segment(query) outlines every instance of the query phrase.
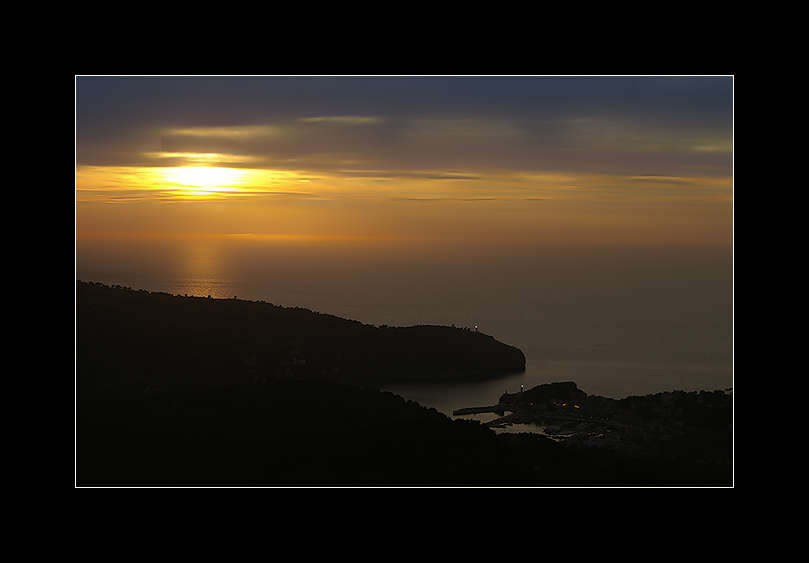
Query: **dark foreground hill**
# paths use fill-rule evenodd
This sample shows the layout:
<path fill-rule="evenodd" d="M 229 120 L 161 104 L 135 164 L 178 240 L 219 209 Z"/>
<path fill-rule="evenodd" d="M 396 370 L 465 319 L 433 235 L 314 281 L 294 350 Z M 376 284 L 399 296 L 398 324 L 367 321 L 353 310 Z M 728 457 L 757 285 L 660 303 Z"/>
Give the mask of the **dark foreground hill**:
<path fill-rule="evenodd" d="M 388 392 L 320 381 L 273 381 L 263 383 L 143 395 L 136 399 L 97 401 L 79 406 L 76 419 L 76 486 L 390 486 L 395 487 L 456 486 L 731 486 L 733 478 L 727 472 L 691 461 L 685 456 L 630 457 L 611 450 L 570 447 L 535 433 L 498 434 L 476 421 L 455 420 Z"/>
<path fill-rule="evenodd" d="M 433 486 L 538 485 L 531 466 L 520 458 L 519 449 L 509 448 L 494 433 L 475 422 L 457 421 L 385 391 L 319 381 L 272 381 L 265 384 L 239 385 L 182 392 L 167 392 L 134 400 L 97 403 L 80 409 L 77 427 L 77 485 L 82 486 Z"/>
<path fill-rule="evenodd" d="M 446 327 L 378 328 L 301 309 L 284 309 L 263 303 L 185 298 L 78 282 L 76 297 L 76 485 L 81 486 L 548 486 L 729 485 L 728 475 L 678 459 L 631 458 L 611 452 L 570 448 L 535 433 L 499 435 L 475 421 L 456 420 L 387 392 L 356 384 L 378 380 L 377 369 L 386 377 L 462 377 L 468 368 L 474 377 L 489 377 L 524 364 L 522 353 L 481 334 Z"/>

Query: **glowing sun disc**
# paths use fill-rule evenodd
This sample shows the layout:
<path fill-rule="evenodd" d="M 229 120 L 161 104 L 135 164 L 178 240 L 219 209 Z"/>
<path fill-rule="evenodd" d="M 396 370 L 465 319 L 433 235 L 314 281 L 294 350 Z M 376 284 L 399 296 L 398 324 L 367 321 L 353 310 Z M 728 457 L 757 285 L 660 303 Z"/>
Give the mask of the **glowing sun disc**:
<path fill-rule="evenodd" d="M 185 166 L 168 169 L 166 174 L 169 181 L 184 187 L 208 190 L 226 189 L 230 186 L 241 183 L 245 172 L 239 169 L 207 166 Z"/>

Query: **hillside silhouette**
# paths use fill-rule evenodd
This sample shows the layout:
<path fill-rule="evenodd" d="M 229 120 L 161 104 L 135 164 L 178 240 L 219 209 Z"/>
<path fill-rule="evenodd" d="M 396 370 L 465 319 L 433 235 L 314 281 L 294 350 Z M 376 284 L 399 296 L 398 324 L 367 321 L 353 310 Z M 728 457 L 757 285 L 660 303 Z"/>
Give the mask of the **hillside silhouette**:
<path fill-rule="evenodd" d="M 135 393 L 156 388 L 164 390 L 278 379 L 312 379 L 374 386 L 395 381 L 488 379 L 525 370 L 525 355 L 518 349 L 475 331 L 443 326 L 379 327 L 299 308 L 287 308 L 264 302 L 176 296 L 78 281 L 76 286 L 77 374 L 79 388 L 86 396 Z"/>
<path fill-rule="evenodd" d="M 727 486 L 731 481 L 727 471 L 694 462 L 686 444 L 673 455 L 630 457 L 596 448 L 571 448 L 537 433 L 498 434 L 474 420 L 453 420 L 439 412 L 373 387 L 374 382 L 398 380 L 488 378 L 524 368 L 525 357 L 519 350 L 471 330 L 426 326 L 402 328 L 376 327 L 299 308 L 284 308 L 261 302 L 182 297 L 76 281 L 76 486 Z M 561 392 L 582 394 L 572 382 L 527 390 L 521 398 L 559 399 Z M 632 399 L 633 411 L 655 415 L 657 397 Z M 697 412 L 704 426 L 716 410 Z M 720 412 L 720 424 L 725 426 L 726 410 Z"/>

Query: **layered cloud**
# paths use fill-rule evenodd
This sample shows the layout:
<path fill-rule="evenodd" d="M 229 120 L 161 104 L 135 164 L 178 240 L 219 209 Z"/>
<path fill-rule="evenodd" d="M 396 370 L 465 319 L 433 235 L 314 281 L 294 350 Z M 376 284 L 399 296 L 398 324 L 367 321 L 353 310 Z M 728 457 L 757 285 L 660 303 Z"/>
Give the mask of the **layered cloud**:
<path fill-rule="evenodd" d="M 76 77 L 76 202 L 130 203 L 194 201 L 269 204 L 295 202 L 300 205 L 330 202 L 357 206 L 376 203 L 426 206 L 440 202 L 495 202 L 531 205 L 549 202 L 702 204 L 732 202 L 733 179 L 732 78 L 494 77 Z"/>
<path fill-rule="evenodd" d="M 271 125 L 254 126 L 190 127 L 165 128 L 158 131 L 161 155 L 205 154 L 218 155 L 223 163 L 244 166 L 295 168 L 308 167 L 314 170 L 337 170 L 348 167 L 376 170 L 454 170 L 463 173 L 480 169 L 521 170 L 573 170 L 583 172 L 682 174 L 686 166 L 712 166 L 727 173 L 731 164 L 732 142 L 729 130 L 723 132 L 697 128 L 663 128 L 636 120 L 599 118 L 532 121 L 506 117 L 494 118 L 467 117 L 457 118 L 390 118 L 383 116 L 321 116 L 281 121 Z M 140 157 L 156 154 L 145 150 Z"/>

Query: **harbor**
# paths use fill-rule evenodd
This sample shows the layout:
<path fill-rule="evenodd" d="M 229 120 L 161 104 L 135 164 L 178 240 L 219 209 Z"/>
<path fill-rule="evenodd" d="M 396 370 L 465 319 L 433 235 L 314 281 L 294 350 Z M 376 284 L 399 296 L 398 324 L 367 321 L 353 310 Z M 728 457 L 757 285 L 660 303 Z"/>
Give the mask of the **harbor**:
<path fill-rule="evenodd" d="M 495 419 L 481 424 L 491 428 L 504 428 L 514 425 L 526 425 L 536 423 L 546 426 L 542 431 L 551 437 L 563 438 L 575 436 L 600 436 L 612 431 L 625 429 L 624 425 L 618 422 L 591 417 L 554 412 L 544 411 L 538 409 L 529 411 L 519 410 L 512 410 L 502 404 L 493 406 L 464 408 L 453 411 L 453 416 L 463 416 L 481 414 L 496 414 L 500 416 Z"/>
<path fill-rule="evenodd" d="M 503 429 L 513 426 L 521 426 L 536 425 L 536 431 L 558 440 L 576 437 L 581 438 L 597 438 L 613 433 L 612 438 L 620 439 L 626 436 L 627 426 L 624 422 L 618 422 L 613 403 L 602 398 L 588 396 L 571 383 L 557 383 L 541 386 L 527 391 L 521 386 L 519 393 L 504 393 L 496 405 L 489 406 L 461 408 L 453 411 L 453 416 L 462 416 L 486 414 L 494 414 L 498 417 L 482 423 L 484 426 L 495 429 Z"/>

